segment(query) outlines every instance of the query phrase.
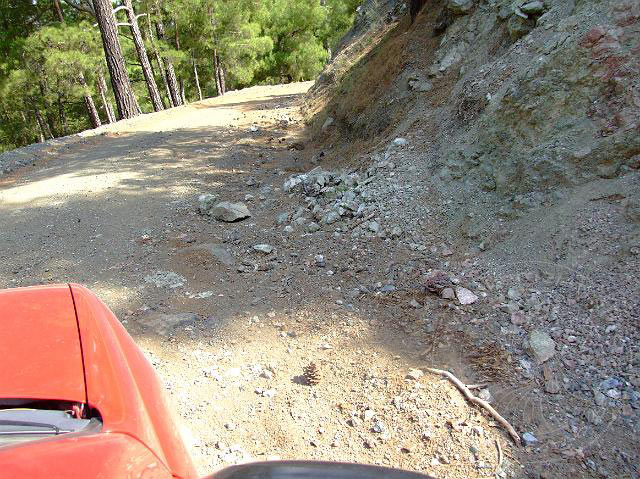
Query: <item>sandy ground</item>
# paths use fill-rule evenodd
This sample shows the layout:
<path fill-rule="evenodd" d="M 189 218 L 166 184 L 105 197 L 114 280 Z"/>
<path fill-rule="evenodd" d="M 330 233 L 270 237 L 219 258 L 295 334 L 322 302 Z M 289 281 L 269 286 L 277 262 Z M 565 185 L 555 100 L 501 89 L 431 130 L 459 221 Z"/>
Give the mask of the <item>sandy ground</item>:
<path fill-rule="evenodd" d="M 112 308 L 156 367 L 184 424 L 187 440 L 199 471 L 204 475 L 224 466 L 249 460 L 308 458 L 383 464 L 421 471 L 439 477 L 465 478 L 521 476 L 524 467 L 511 456 L 509 436 L 477 408 L 471 407 L 449 382 L 431 374 L 407 379 L 408 369 L 422 365 L 419 355 L 427 341 L 417 312 L 409 313 L 374 299 L 367 304 L 344 304 L 342 290 L 355 274 L 375 283 L 380 270 L 392 268 L 369 250 L 346 239 L 323 241 L 314 236 L 286 237 L 275 224 L 277 214 L 292 208 L 281 186 L 291 172 L 305 169 L 295 143 L 301 130 L 296 100 L 311 84 L 253 88 L 111 126 L 103 134 L 58 150 L 49 159 L 0 179 L 0 288 L 48 283 L 77 282 L 89 286 Z M 238 223 L 221 223 L 197 213 L 197 197 L 204 192 L 228 201 L 246 201 L 253 217 Z M 172 271 L 185 280 L 175 287 L 157 286 L 144 278 Z M 302 370 L 313 361 L 319 368 L 319 384 L 307 385 Z M 268 256 L 251 249 L 257 243 L 270 243 L 276 250 Z M 500 442 L 504 457 L 499 468 L 496 441 Z M 320 253 L 327 259 L 322 268 L 314 258 Z"/>

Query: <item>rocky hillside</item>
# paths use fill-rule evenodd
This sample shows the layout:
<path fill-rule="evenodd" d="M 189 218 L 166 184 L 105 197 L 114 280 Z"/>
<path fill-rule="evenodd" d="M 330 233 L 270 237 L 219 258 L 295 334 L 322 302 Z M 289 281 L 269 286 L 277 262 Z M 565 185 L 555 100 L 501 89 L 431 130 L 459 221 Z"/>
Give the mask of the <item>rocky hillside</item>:
<path fill-rule="evenodd" d="M 367 56 L 335 82 L 338 94 L 315 119 L 317 131 L 329 116 L 341 136 L 358 140 L 409 131 L 427 141 L 440 158 L 432 164 L 433 172 L 445 178 L 472 180 L 485 190 L 511 194 L 584 183 L 597 177 L 611 178 L 640 167 L 640 105 L 638 25 L 640 5 L 629 1 L 518 1 L 428 0 L 413 26 L 405 16 Z M 335 63 L 345 62 L 340 56 L 353 57 L 353 52 L 345 47 Z M 390 20 L 394 19 L 388 1 L 381 12 Z M 405 5 L 397 4 L 394 13 L 401 14 Z M 333 65 L 323 78 L 335 76 Z"/>
<path fill-rule="evenodd" d="M 451 367 L 453 356 L 468 376 L 499 378 L 498 406 L 530 434 L 522 460 L 530 477 L 637 477 L 640 397 L 640 290 L 636 278 L 640 263 L 640 4 L 629 1 L 550 0 L 536 1 L 427 0 L 413 24 L 402 2 L 365 2 L 356 28 L 307 96 L 305 108 L 310 147 L 305 150 L 309 172 L 289 179 L 284 189 L 301 195 L 300 224 L 312 215 L 311 232 L 321 228 L 349 234 L 354 242 L 375 245 L 380 262 L 388 261 L 386 294 L 409 309 L 401 308 L 405 327 L 412 331 L 416 314 L 435 345 L 423 355 L 427 363 Z"/>

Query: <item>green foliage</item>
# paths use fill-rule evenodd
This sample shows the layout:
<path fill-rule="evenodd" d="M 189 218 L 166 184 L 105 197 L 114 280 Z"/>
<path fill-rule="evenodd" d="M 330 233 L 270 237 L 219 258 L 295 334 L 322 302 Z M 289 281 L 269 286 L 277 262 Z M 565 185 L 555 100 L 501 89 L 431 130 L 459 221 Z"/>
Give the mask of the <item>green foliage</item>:
<path fill-rule="evenodd" d="M 194 63 L 198 69 L 201 88 L 205 96 L 217 95 L 214 56 L 218 57 L 228 90 L 257 84 L 312 80 L 321 70 L 342 36 L 352 24 L 355 10 L 362 0 L 133 0 L 136 14 L 148 14 L 138 18 L 158 84 L 165 97 L 164 78 L 155 57 L 154 47 L 164 60 L 174 65 L 178 78 L 184 83 L 188 100 L 198 99 L 194 82 Z M 103 74 L 109 83 L 99 32 L 89 14 L 77 11 L 61 0 L 65 23 L 60 23 L 51 0 L 0 0 L 0 151 L 36 141 L 46 132 L 37 121 L 39 115 L 55 137 L 90 127 L 83 97 L 89 95 L 101 107 L 95 87 L 98 74 Z M 132 85 L 143 111 L 152 111 L 145 82 L 129 28 L 124 25 L 119 27 L 120 39 Z M 148 26 L 160 19 L 165 27 L 165 38 L 152 40 Z M 116 15 L 119 22 L 127 22 L 125 12 L 120 10 Z"/>

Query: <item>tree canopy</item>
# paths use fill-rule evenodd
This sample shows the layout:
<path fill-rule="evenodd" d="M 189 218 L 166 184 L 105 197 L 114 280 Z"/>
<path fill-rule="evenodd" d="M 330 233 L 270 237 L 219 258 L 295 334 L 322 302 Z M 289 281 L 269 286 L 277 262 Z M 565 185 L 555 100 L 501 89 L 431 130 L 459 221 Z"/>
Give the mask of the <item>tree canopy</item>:
<path fill-rule="evenodd" d="M 352 24 L 355 11 L 361 0 L 6 0 L 0 0 L 0 151 L 55 137 L 69 134 L 120 118 L 179 105 L 185 102 L 222 94 L 227 90 L 259 84 L 278 83 L 313 79 L 331 56 L 331 51 Z"/>

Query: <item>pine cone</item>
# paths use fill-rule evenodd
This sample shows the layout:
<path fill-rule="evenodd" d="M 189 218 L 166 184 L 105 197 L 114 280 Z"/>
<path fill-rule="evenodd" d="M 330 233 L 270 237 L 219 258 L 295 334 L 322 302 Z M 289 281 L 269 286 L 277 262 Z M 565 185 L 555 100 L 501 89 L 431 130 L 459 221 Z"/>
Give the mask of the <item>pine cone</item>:
<path fill-rule="evenodd" d="M 320 381 L 320 373 L 318 367 L 313 362 L 304 368 L 304 377 L 308 385 L 312 386 L 318 384 Z"/>

